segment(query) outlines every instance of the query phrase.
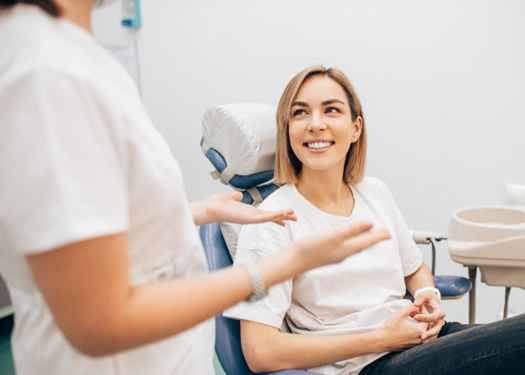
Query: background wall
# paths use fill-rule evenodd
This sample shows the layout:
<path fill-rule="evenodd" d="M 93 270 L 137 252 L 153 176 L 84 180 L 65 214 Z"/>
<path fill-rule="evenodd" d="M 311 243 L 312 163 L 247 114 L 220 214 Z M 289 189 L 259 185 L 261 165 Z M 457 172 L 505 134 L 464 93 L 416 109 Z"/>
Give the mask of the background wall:
<path fill-rule="evenodd" d="M 201 117 L 206 107 L 215 104 L 238 102 L 262 102 L 276 105 L 283 89 L 291 77 L 304 67 L 317 63 L 341 68 L 351 79 L 363 102 L 369 134 L 368 174 L 386 180 L 410 227 L 447 233 L 450 215 L 454 210 L 470 205 L 505 204 L 505 182 L 525 183 L 525 22 L 525 2 L 518 0 L 372 0 L 368 1 L 346 0 L 195 0 L 191 1 L 143 0 L 142 6 L 143 27 L 135 32 L 122 28 L 119 4 L 94 12 L 94 33 L 101 42 L 137 41 L 143 100 L 152 120 L 167 139 L 183 170 L 190 200 L 202 199 L 212 192 L 228 190 L 209 177 L 210 166 L 199 149 Z M 500 318 L 503 305 L 504 289 L 478 284 L 477 322 L 487 322 Z M 439 250 L 437 272 L 467 275 L 466 269 L 450 260 L 446 246 L 442 244 Z M 443 302 L 450 320 L 467 321 L 467 299 Z M 510 304 L 510 313 L 525 313 L 525 291 L 513 288 Z M 425 259 L 429 260 L 429 252 L 424 248 Z"/>

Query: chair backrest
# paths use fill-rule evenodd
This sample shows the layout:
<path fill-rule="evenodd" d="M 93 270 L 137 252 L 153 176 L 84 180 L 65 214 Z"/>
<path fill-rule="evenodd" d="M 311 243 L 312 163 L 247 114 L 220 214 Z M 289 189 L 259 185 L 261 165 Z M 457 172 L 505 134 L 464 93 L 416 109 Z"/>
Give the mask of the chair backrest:
<path fill-rule="evenodd" d="M 227 105 L 217 105 L 210 107 L 206 110 L 202 120 L 202 132 L 201 147 L 205 155 L 216 169 L 211 175 L 236 189 L 245 189 L 267 183 L 273 179 L 274 172 L 275 144 L 275 107 L 266 104 L 252 103 L 240 103 Z"/>
<path fill-rule="evenodd" d="M 218 105 L 208 108 L 203 117 L 201 147 L 204 153 L 215 169 L 211 175 L 243 193 L 243 202 L 249 204 L 258 203 L 278 187 L 269 183 L 273 178 L 273 164 L 275 121 L 274 123 L 275 108 L 266 104 L 242 103 L 231 105 Z M 227 374 L 253 374 L 248 367 L 243 355 L 240 340 L 240 322 L 220 315 L 215 318 L 216 324 L 216 339 L 215 350 L 220 362 Z M 201 226 L 200 233 L 210 272 L 233 265 L 232 260 L 223 236 L 219 222 Z"/>

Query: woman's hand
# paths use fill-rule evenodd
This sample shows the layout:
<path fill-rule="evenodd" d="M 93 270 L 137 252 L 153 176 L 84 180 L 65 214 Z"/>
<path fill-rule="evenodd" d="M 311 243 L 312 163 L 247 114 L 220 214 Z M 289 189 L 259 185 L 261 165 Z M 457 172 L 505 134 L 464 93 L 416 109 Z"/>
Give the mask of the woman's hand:
<path fill-rule="evenodd" d="M 286 209 L 274 212 L 259 209 L 251 205 L 240 202 L 243 196 L 241 192 L 236 192 L 232 193 L 222 193 L 210 195 L 206 200 L 198 202 L 191 203 L 194 220 L 196 225 L 203 225 L 212 222 L 226 222 L 242 224 L 273 222 L 282 226 L 289 220 L 296 221 L 297 217 L 294 213 L 293 209 Z"/>
<path fill-rule="evenodd" d="M 413 304 L 421 311 L 413 317 L 415 320 L 421 322 L 425 322 L 429 324 L 429 328 L 422 336 L 423 344 L 438 337 L 439 332 L 445 323 L 444 319 L 445 313 L 440 305 L 438 296 L 433 290 L 427 290 L 420 293 Z M 405 277 L 405 283 L 407 288 L 413 295 L 417 290 L 425 287 L 434 286 L 434 282 L 432 274 L 426 265 L 424 263 L 412 274 Z"/>
<path fill-rule="evenodd" d="M 383 324 L 378 330 L 381 332 L 383 351 L 401 351 L 418 345 L 422 343 L 422 335 L 428 330 L 428 323 L 417 322 L 414 318 L 419 312 L 419 308 L 413 304 L 411 304 L 406 307 L 398 311 Z"/>
<path fill-rule="evenodd" d="M 297 262 L 302 264 L 304 268 L 301 272 L 321 266 L 340 262 L 349 256 L 369 247 L 380 241 L 391 238 L 387 230 L 382 230 L 371 232 L 372 223 L 359 222 L 340 228 L 316 233 L 308 236 L 292 245 L 292 249 L 297 250 Z"/>
<path fill-rule="evenodd" d="M 422 334 L 421 338 L 424 343 L 428 342 L 437 338 L 439 333 L 445 323 L 444 319 L 445 315 L 445 311 L 441 308 L 438 297 L 434 291 L 429 290 L 418 294 L 418 298 L 414 301 L 414 305 L 419 309 L 419 313 L 414 316 L 414 319 L 419 322 L 428 322 L 428 330 Z"/>

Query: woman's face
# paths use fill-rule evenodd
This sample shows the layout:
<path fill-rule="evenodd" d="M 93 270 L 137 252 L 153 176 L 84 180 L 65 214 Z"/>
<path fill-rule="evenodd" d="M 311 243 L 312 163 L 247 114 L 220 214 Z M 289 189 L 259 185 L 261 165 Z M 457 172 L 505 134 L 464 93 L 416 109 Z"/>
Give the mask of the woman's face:
<path fill-rule="evenodd" d="M 346 156 L 351 144 L 359 138 L 362 127 L 362 120 L 359 116 L 354 123 L 352 120 L 350 107 L 347 96 L 343 88 L 336 81 L 326 76 L 314 75 L 305 80 L 292 103 L 289 124 L 289 136 L 292 149 L 295 154 L 302 164 L 302 173 L 307 170 L 322 171 L 330 170 L 339 173 L 343 173 Z"/>

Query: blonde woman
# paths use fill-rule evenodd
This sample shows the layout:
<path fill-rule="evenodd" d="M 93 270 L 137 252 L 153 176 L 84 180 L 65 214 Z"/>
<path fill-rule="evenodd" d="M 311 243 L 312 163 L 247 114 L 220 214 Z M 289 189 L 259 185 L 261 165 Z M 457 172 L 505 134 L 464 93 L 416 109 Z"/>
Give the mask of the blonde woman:
<path fill-rule="evenodd" d="M 260 208 L 270 210 L 284 206 L 293 208 L 299 220 L 281 228 L 265 224 L 243 227 L 239 237 L 235 262 L 242 263 L 280 254 L 280 248 L 311 235 L 364 220 L 389 231 L 391 239 L 377 244 L 337 265 L 331 265 L 307 272 L 271 288 L 267 298 L 254 304 L 240 304 L 226 311 L 224 315 L 241 320 L 242 347 L 249 366 L 255 373 L 294 368 L 311 369 L 326 375 L 361 374 L 371 375 L 405 374 L 475 374 L 518 373 L 525 366 L 524 353 L 525 316 L 476 328 L 455 323 L 445 323 L 438 290 L 434 288 L 433 280 L 386 185 L 380 180 L 364 176 L 366 153 L 366 124 L 358 95 L 345 75 L 337 69 L 314 66 L 299 73 L 290 81 L 281 98 L 277 111 L 276 179 L 282 186 L 262 203 Z M 404 298 L 407 289 L 416 298 L 413 303 Z M 293 334 L 281 329 L 284 322 Z"/>

